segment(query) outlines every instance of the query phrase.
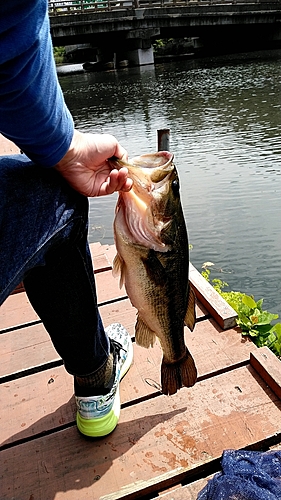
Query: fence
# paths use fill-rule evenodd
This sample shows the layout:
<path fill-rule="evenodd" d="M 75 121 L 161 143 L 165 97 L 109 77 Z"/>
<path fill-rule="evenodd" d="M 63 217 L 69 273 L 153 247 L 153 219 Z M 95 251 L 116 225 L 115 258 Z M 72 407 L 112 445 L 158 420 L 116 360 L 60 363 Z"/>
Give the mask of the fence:
<path fill-rule="evenodd" d="M 88 0 L 67 0 L 63 1 L 59 0 L 49 0 L 49 16 L 68 15 L 96 12 L 117 10 L 132 9 L 141 7 L 145 8 L 158 7 L 165 7 L 195 5 L 201 5 L 236 4 L 246 4 L 269 3 L 274 3 L 269 0 L 94 0 L 96 1 Z M 277 1 L 276 4 L 281 3 Z"/>

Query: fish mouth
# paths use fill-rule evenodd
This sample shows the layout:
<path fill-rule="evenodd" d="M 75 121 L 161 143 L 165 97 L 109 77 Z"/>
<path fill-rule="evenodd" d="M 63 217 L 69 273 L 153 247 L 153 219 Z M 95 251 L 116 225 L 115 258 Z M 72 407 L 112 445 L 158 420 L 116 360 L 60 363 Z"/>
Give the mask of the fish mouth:
<path fill-rule="evenodd" d="M 170 220 L 164 219 L 162 213 L 158 209 L 160 199 L 168 194 L 170 182 L 169 181 L 175 170 L 173 162 L 174 155 L 166 151 L 161 151 L 156 153 L 142 155 L 134 158 L 128 162 L 115 158 L 110 159 L 111 166 L 118 169 L 125 166 L 128 170 L 129 174 L 133 181 L 133 188 L 128 192 L 120 192 L 117 207 L 117 212 L 120 210 L 123 214 L 123 225 L 134 243 L 157 251 L 164 252 L 170 250 L 170 246 L 163 242 L 161 236 L 162 231 L 170 224 Z"/>
<path fill-rule="evenodd" d="M 136 156 L 129 162 L 125 161 L 125 160 L 113 157 L 108 160 L 113 168 L 119 169 L 125 167 L 128 169 L 129 175 L 133 182 L 132 190 L 144 203 L 149 204 L 151 201 L 151 193 L 159 189 L 168 181 L 170 176 L 174 170 L 174 165 L 173 163 L 174 155 L 168 151 L 157 151 L 159 152 L 145 154 L 140 156 Z"/>
<path fill-rule="evenodd" d="M 130 162 L 113 157 L 108 160 L 113 168 L 119 169 L 125 167 L 128 169 L 129 175 L 132 179 L 134 184 L 134 189 L 138 191 L 143 190 L 149 191 L 158 187 L 160 183 L 167 180 L 167 176 L 174 170 L 173 160 L 174 154 L 167 151 L 160 151 L 155 153 L 141 155 L 133 158 Z"/>

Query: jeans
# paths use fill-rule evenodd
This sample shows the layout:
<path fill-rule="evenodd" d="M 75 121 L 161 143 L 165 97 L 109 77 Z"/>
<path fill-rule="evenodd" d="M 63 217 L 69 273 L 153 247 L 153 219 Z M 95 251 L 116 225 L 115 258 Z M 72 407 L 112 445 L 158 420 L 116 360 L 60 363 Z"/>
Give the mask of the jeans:
<path fill-rule="evenodd" d="M 0 305 L 20 282 L 24 282 L 27 295 L 33 307 L 41 319 L 50 336 L 56 350 L 63 360 L 67 371 L 73 375 L 86 376 L 95 373 L 107 360 L 109 353 L 109 342 L 104 330 L 97 306 L 96 290 L 91 258 L 87 241 L 88 219 L 88 200 L 70 187 L 56 170 L 43 168 L 35 164 L 23 155 L 0 157 Z"/>

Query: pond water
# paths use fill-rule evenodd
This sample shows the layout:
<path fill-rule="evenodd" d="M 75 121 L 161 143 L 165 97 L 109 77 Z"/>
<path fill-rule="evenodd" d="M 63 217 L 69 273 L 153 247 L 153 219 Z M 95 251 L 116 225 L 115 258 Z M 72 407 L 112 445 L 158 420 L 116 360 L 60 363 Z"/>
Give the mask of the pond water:
<path fill-rule="evenodd" d="M 206 260 L 214 263 L 212 277 L 218 277 L 230 283 L 229 289 L 242 291 L 254 295 L 256 300 L 264 297 L 264 308 L 281 316 L 281 125 L 281 51 L 272 51 L 199 59 L 106 72 L 63 76 L 60 80 L 67 104 L 72 112 L 77 128 L 83 131 L 104 132 L 115 135 L 131 156 L 157 151 L 157 129 L 170 128 L 170 149 L 174 154 L 180 177 L 182 203 L 192 249 L 189 258 L 199 271 Z M 112 225 L 117 195 L 90 200 L 90 242 L 99 241 L 104 244 L 114 243 Z"/>

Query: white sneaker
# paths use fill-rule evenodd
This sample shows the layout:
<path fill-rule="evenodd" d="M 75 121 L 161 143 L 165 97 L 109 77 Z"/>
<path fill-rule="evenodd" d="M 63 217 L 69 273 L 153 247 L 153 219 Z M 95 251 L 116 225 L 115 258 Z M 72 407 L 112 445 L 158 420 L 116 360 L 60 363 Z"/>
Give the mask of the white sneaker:
<path fill-rule="evenodd" d="M 114 323 L 105 329 L 110 341 L 110 351 L 113 355 L 113 374 L 111 384 L 109 384 L 109 391 L 106 395 L 85 397 L 75 396 L 77 405 L 77 415 L 76 420 L 79 431 L 86 436 L 95 437 L 101 437 L 109 434 L 116 428 L 120 415 L 121 404 L 120 402 L 119 385 L 120 381 L 130 368 L 133 358 L 133 347 L 130 335 L 122 325 L 118 323 Z"/>

